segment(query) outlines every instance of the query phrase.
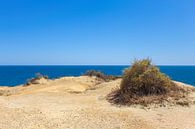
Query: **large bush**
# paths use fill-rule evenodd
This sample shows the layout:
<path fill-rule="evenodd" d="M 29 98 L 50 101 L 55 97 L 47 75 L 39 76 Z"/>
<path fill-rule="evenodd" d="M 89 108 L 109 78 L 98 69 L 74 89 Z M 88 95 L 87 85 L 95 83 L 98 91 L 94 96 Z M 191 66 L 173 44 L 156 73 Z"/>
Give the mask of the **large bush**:
<path fill-rule="evenodd" d="M 121 91 L 125 93 L 127 92 L 129 95 L 136 96 L 141 96 L 165 94 L 167 92 L 168 88 L 175 84 L 165 75 L 160 72 L 158 68 L 151 64 L 151 62 L 149 59 L 145 59 L 143 60 L 138 60 L 134 62 L 132 66 L 124 71 L 123 78 L 121 85 Z"/>
<path fill-rule="evenodd" d="M 115 91 L 109 95 L 109 100 L 110 100 L 115 103 L 126 104 L 143 104 L 155 102 L 159 102 L 166 98 L 168 94 L 173 97 L 175 93 L 172 92 L 179 91 L 180 91 L 180 88 L 175 85 L 169 78 L 169 77 L 159 71 L 159 69 L 155 66 L 151 64 L 151 60 L 147 59 L 143 59 L 143 60 L 135 60 L 131 67 L 125 69 L 122 77 L 122 81 L 119 89 Z"/>

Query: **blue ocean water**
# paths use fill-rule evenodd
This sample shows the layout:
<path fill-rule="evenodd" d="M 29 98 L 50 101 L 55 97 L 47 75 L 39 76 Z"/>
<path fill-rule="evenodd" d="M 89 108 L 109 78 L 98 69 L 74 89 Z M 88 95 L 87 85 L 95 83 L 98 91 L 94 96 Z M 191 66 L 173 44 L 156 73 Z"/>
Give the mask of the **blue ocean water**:
<path fill-rule="evenodd" d="M 96 70 L 104 72 L 105 74 L 112 75 L 121 75 L 124 68 L 126 68 L 129 66 L 0 66 L 0 86 L 13 86 L 25 83 L 27 79 L 31 78 L 35 76 L 35 73 L 40 73 L 44 75 L 48 75 L 51 79 L 60 77 L 65 76 L 78 76 L 84 73 L 85 71 L 90 70 Z M 189 84 L 194 85 L 195 87 L 195 66 L 158 66 L 162 72 L 168 75 L 171 79 Z"/>

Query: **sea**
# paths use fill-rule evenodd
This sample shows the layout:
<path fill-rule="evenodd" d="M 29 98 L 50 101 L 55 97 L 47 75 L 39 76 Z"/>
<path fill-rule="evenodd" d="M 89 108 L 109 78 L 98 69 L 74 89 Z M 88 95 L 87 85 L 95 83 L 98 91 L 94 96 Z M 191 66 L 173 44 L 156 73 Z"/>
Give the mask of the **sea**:
<path fill-rule="evenodd" d="M 65 65 L 67 66 L 0 66 L 0 86 L 10 86 L 10 87 L 18 85 L 23 84 L 29 79 L 34 77 L 36 73 L 42 73 L 40 74 L 46 75 L 51 79 L 53 79 L 65 76 L 79 76 L 86 72 L 88 70 L 95 70 L 100 71 L 108 75 L 122 75 L 123 70 L 130 66 L 120 65 L 114 66 L 113 64 L 112 66 L 106 65 L 107 66 L 99 65 L 89 65 L 77 66 L 79 65 L 73 66 L 74 65 L 69 66 Z M 171 79 L 185 83 L 195 86 L 195 66 L 158 66 L 161 72 L 164 73 L 170 77 Z"/>

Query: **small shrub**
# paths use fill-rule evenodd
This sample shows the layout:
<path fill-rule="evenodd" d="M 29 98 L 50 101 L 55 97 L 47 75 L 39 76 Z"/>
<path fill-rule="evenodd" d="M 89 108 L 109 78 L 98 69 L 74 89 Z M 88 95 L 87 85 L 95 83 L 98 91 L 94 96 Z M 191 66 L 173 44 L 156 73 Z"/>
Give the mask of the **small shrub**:
<path fill-rule="evenodd" d="M 93 70 L 90 70 L 86 71 L 83 75 L 92 77 L 93 76 L 100 78 L 102 78 L 102 80 L 105 76 L 105 74 L 99 71 Z"/>
<path fill-rule="evenodd" d="M 185 92 L 180 88 L 175 85 L 176 84 L 172 82 L 169 77 L 164 74 L 160 72 L 158 68 L 151 64 L 151 60 L 147 59 L 142 59 L 144 60 L 135 60 L 131 67 L 128 68 L 124 70 L 121 83 L 120 88 L 108 95 L 108 100 L 115 103 L 120 104 L 129 104 L 127 105 L 136 104 L 142 104 L 144 105 L 152 103 L 160 103 L 165 99 L 168 97 L 179 97 L 180 93 L 181 93 Z"/>
<path fill-rule="evenodd" d="M 48 79 L 48 76 L 47 75 L 43 75 L 39 73 L 36 73 L 34 78 L 30 79 L 27 79 L 26 83 L 24 84 L 27 86 L 33 84 L 38 84 L 38 82 L 37 81 L 43 78 L 46 79 Z"/>
<path fill-rule="evenodd" d="M 89 70 L 87 71 L 82 75 L 86 76 L 90 76 L 90 77 L 94 76 L 98 78 L 105 80 L 103 81 L 107 81 L 114 80 L 119 78 L 121 77 L 109 75 L 105 75 L 105 74 L 99 71 L 93 70 Z"/>

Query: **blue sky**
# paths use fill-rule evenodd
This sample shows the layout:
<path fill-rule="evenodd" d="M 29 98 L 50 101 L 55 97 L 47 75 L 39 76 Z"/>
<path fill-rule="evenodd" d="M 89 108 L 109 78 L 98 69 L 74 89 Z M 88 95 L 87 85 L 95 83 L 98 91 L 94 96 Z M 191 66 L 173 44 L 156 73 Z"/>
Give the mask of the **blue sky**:
<path fill-rule="evenodd" d="M 16 0 L 0 0 L 0 65 L 10 64 L 12 65 L 19 64 L 41 65 L 52 64 L 67 64 L 65 65 L 74 64 L 128 64 L 135 58 L 141 58 L 150 57 L 155 64 L 168 65 L 195 65 L 195 0 Z"/>

